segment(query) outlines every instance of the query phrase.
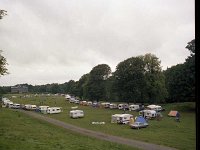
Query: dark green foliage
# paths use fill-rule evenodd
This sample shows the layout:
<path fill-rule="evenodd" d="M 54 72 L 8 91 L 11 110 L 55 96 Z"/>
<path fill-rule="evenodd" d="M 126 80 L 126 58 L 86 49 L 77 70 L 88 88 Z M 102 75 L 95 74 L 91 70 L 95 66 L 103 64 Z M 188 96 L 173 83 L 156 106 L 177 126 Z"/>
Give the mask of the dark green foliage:
<path fill-rule="evenodd" d="M 7 71 L 6 65 L 8 65 L 8 64 L 5 57 L 1 55 L 2 51 L 1 49 L 0 52 L 0 76 L 2 76 L 8 74 L 8 69 Z"/>
<path fill-rule="evenodd" d="M 5 10 L 0 10 L 0 19 L 2 19 L 6 14 L 7 16 L 7 11 Z"/>
<path fill-rule="evenodd" d="M 186 47 L 187 48 L 188 48 L 191 53 L 191 54 L 186 60 L 183 64 L 179 64 L 170 68 L 167 69 L 164 73 L 166 77 L 166 83 L 169 94 L 169 96 L 167 100 L 169 102 L 177 102 L 194 101 L 195 99 L 195 40 L 190 41 Z"/>
<path fill-rule="evenodd" d="M 116 70 L 114 74 L 115 78 L 115 85 L 117 89 L 117 93 L 119 94 L 119 99 L 120 97 L 121 101 L 131 102 L 135 102 L 143 99 L 143 90 L 145 86 L 144 65 L 145 67 L 144 61 L 140 58 L 142 57 L 133 57 L 119 63 L 116 68 Z"/>
<path fill-rule="evenodd" d="M 161 71 L 160 62 L 156 56 L 152 54 L 147 54 L 143 56 L 133 57 L 128 59 L 118 64 L 116 71 L 114 74 L 115 78 L 115 85 L 117 89 L 117 93 L 118 93 L 121 100 L 122 101 L 132 102 L 134 103 L 138 102 L 145 103 L 143 102 L 153 103 L 157 103 L 164 102 L 165 96 L 166 98 L 167 92 L 165 86 L 165 80 L 164 76 Z"/>
<path fill-rule="evenodd" d="M 95 66 L 91 71 L 89 75 L 88 81 L 86 85 L 85 85 L 87 89 L 88 95 L 88 99 L 93 100 L 97 100 L 97 101 L 101 100 L 105 100 L 106 98 L 106 81 L 109 77 L 111 73 L 111 69 L 108 65 L 104 64 L 100 64 L 100 65 Z"/>
<path fill-rule="evenodd" d="M 155 103 L 165 102 L 164 98 L 165 99 L 167 95 L 167 90 L 165 86 L 165 78 L 162 72 L 161 71 L 160 63 L 161 63 L 155 55 L 151 54 L 146 54 L 144 55 L 145 71 L 145 79 L 146 85 L 144 93 L 146 93 L 146 98 L 147 96 L 146 102 Z"/>

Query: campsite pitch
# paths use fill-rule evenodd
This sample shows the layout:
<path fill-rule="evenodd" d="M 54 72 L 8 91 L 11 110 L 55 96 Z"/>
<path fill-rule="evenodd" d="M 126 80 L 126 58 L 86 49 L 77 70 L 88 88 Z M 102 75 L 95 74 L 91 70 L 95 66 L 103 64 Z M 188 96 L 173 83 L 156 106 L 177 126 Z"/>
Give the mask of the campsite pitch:
<path fill-rule="evenodd" d="M 44 115 L 46 116 L 83 128 L 104 133 L 111 135 L 122 137 L 130 139 L 142 141 L 150 143 L 154 143 L 160 145 L 164 145 L 168 147 L 173 147 L 182 150 L 196 150 L 196 137 L 195 114 L 195 110 L 194 112 L 195 104 L 193 103 L 184 103 L 162 104 L 162 105 L 166 110 L 162 113 L 163 117 L 160 121 L 154 120 L 148 120 L 149 127 L 138 130 L 132 129 L 127 125 L 122 125 L 111 123 L 111 116 L 114 114 L 119 114 L 124 112 L 122 110 L 114 109 L 94 108 L 90 106 L 81 106 L 77 104 L 73 104 L 66 101 L 64 97 L 59 97 L 51 96 L 53 97 L 37 96 L 39 97 L 21 98 L 13 98 L 12 101 L 22 104 L 28 103 L 38 105 L 47 105 L 53 107 L 53 106 L 62 107 L 62 112 L 59 114 Z M 77 105 L 79 110 L 80 109 L 84 111 L 84 118 L 76 119 L 70 119 L 69 113 L 72 107 L 76 107 Z M 180 118 L 180 122 L 176 122 L 174 117 L 168 117 L 169 110 L 175 110 L 179 111 L 181 116 Z M 138 116 L 138 112 L 131 111 L 131 112 L 127 111 L 127 113 L 133 114 L 134 117 Z M 92 122 L 105 122 L 105 125 L 96 124 L 92 124 Z"/>

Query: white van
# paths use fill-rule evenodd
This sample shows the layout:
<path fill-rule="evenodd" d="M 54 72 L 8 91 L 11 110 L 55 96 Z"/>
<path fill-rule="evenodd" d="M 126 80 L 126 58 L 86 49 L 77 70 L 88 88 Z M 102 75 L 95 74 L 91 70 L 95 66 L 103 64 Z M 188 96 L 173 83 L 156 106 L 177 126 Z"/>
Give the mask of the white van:
<path fill-rule="evenodd" d="M 70 111 L 70 117 L 73 118 L 80 118 L 84 117 L 84 113 L 83 110 L 74 110 Z"/>

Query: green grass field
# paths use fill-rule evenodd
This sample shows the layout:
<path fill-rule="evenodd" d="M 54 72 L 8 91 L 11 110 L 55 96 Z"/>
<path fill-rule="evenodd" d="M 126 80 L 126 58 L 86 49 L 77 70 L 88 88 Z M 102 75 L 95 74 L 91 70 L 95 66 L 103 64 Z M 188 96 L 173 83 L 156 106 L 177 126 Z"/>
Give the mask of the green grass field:
<path fill-rule="evenodd" d="M 22 113 L 8 109 L 4 108 L 0 108 L 0 150 L 57 150 L 91 150 L 89 149 L 96 150 L 103 150 L 101 149 L 110 150 L 128 150 L 132 149 L 137 150 L 136 148 L 129 147 L 124 145 L 108 142 L 85 136 L 77 134 L 59 127 L 50 124 L 39 120 L 33 119 L 26 115 Z"/>
<path fill-rule="evenodd" d="M 79 106 L 78 104 L 79 109 L 83 109 L 85 113 L 85 117 L 80 119 L 71 119 L 69 116 L 69 111 L 71 110 L 71 106 L 76 106 L 76 104 L 71 104 L 62 97 L 50 97 L 40 96 L 42 97 L 20 98 L 9 98 L 13 101 L 23 104 L 33 104 L 40 105 L 59 106 L 63 108 L 63 112 L 61 114 L 57 114 L 45 115 L 68 123 L 78 126 L 92 130 L 98 131 L 109 134 L 134 139 L 140 140 L 144 141 L 168 146 L 183 150 L 196 150 L 196 136 L 195 109 L 195 103 L 178 103 L 161 105 L 167 110 L 162 113 L 164 117 L 161 121 L 153 120 L 149 120 L 149 127 L 140 130 L 136 130 L 132 129 L 127 125 L 120 125 L 111 123 L 111 115 L 117 113 L 124 113 L 120 110 L 113 110 L 101 108 L 94 108 L 87 106 Z M 175 122 L 174 118 L 166 116 L 170 110 L 176 110 L 180 111 L 181 116 L 180 121 L 182 122 Z M 91 122 L 102 122 L 102 121 L 106 123 L 103 125 L 95 125 Z M 138 116 L 138 112 L 131 112 L 127 111 L 127 113 L 131 113 L 135 116 Z"/>

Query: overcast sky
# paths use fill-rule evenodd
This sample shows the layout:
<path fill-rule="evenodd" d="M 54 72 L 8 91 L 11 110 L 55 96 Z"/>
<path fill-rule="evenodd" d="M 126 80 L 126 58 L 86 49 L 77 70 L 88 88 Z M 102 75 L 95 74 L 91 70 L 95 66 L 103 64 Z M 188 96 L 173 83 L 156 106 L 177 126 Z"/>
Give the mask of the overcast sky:
<path fill-rule="evenodd" d="M 188 42 L 195 38 L 195 19 L 194 0 L 61 0 L 57 1 L 53 0 L 0 0 L 0 9 L 8 10 L 8 15 L 0 20 L 0 47 L 3 51 L 2 55 L 6 58 L 9 65 L 7 67 L 11 74 L 0 77 L 0 86 L 8 86 L 25 83 L 36 85 L 51 83 L 62 83 L 67 82 L 71 79 L 77 81 L 83 75 L 90 72 L 92 68 L 99 64 L 108 64 L 114 72 L 118 63 L 128 58 L 151 53 L 156 55 L 161 61 L 161 65 L 163 70 L 176 64 L 183 63 L 189 55 L 189 51 L 185 48 Z"/>

